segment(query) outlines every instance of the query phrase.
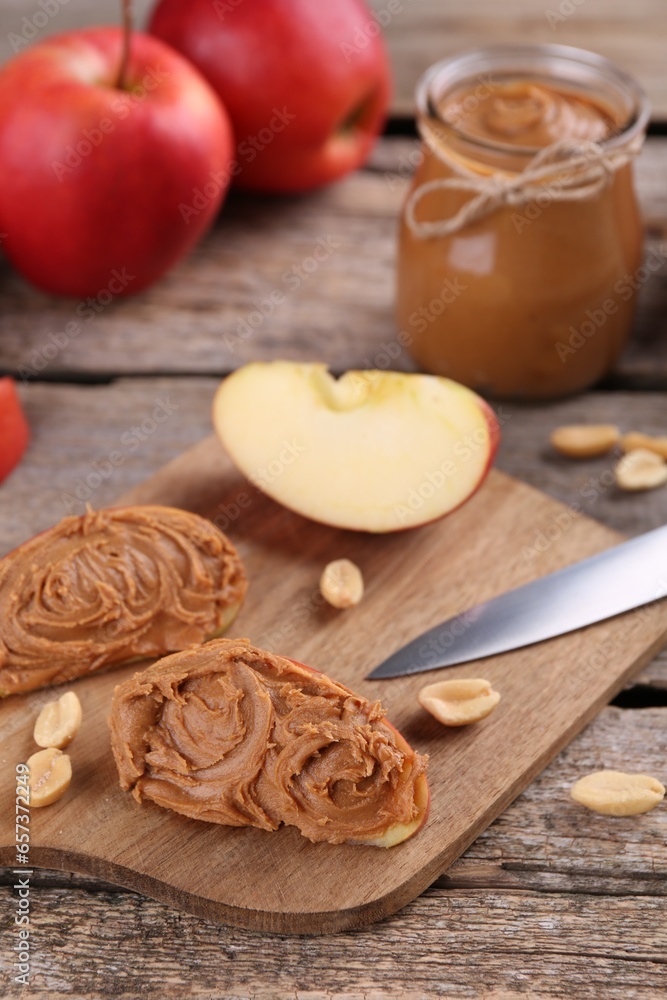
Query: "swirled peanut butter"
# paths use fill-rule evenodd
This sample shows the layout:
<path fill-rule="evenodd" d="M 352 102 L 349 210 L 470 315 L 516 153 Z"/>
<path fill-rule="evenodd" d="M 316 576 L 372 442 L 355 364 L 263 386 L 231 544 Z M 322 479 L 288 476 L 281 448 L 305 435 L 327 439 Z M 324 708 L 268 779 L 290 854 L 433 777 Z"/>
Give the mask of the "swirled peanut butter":
<path fill-rule="evenodd" d="M 526 80 L 517 80 L 497 84 L 484 99 L 476 99 L 474 88 L 464 87 L 453 92 L 442 102 L 441 113 L 444 121 L 454 124 L 461 133 L 476 138 L 532 148 L 543 148 L 561 139 L 575 139 L 599 141 L 607 137 L 616 124 L 610 110 L 603 105 L 570 91 L 542 82 Z"/>
<path fill-rule="evenodd" d="M 600 144 L 632 127 L 628 100 L 586 67 L 591 85 L 578 85 L 569 80 L 570 63 L 559 80 L 548 56 L 543 77 L 490 71 L 486 77 L 451 82 L 444 92 L 418 91 L 421 130 L 428 141 L 408 196 L 422 191 L 415 213 L 417 224 L 454 219 L 484 189 L 490 193 L 488 210 L 472 216 L 445 235 L 417 233 L 404 212 L 400 235 L 397 289 L 397 317 L 402 339 L 422 370 L 449 377 L 495 397 L 550 398 L 579 390 L 599 380 L 614 364 L 630 331 L 644 241 L 628 162 L 595 174 L 600 182 L 585 191 L 586 162 L 576 171 L 568 165 L 578 148 L 600 157 Z M 552 164 L 523 198 L 515 189 L 505 201 L 501 185 L 517 179 L 548 149 Z M 618 138 L 613 150 L 624 149 Z"/>
<path fill-rule="evenodd" d="M 156 506 L 136 506 L 88 513 L 80 517 L 69 517 L 0 560 L 0 694 L 5 695 L 67 681 L 105 667 L 185 648 L 224 631 L 241 605 L 246 589 L 245 576 L 237 552 L 225 535 L 207 520 L 181 510 Z"/>
<path fill-rule="evenodd" d="M 312 842 L 357 842 L 389 847 L 415 832 L 424 820 L 429 800 L 425 779 L 426 758 L 416 754 L 388 723 L 379 703 L 372 703 L 320 673 L 250 645 L 244 640 L 220 640 L 164 658 L 115 688 L 110 719 L 112 746 L 123 790 L 131 789 L 138 802 L 146 799 L 193 818 L 231 826 L 250 826 L 273 832 L 282 824 L 293 825 Z"/>

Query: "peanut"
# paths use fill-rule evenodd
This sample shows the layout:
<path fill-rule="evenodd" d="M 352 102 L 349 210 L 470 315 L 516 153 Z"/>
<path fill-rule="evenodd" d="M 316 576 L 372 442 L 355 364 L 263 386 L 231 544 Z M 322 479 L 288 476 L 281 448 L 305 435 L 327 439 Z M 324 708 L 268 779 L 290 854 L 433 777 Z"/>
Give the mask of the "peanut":
<path fill-rule="evenodd" d="M 577 802 L 598 813 L 620 817 L 641 814 L 649 811 L 659 804 L 665 794 L 665 787 L 656 779 L 644 774 L 633 774 L 610 770 L 603 770 L 585 776 L 577 781 L 571 789 L 571 796 Z"/>
<path fill-rule="evenodd" d="M 418 695 L 418 701 L 426 710 L 445 726 L 462 726 L 479 721 L 491 713 L 500 700 L 500 694 L 492 688 L 489 682 L 483 679 L 452 679 L 428 685 L 421 689 Z"/>
<path fill-rule="evenodd" d="M 617 444 L 620 438 L 620 432 L 617 426 L 604 424 L 597 425 L 569 425 L 558 427 L 552 432 L 550 440 L 555 450 L 568 457 L 583 458 L 599 456 L 606 453 Z"/>
<path fill-rule="evenodd" d="M 628 452 L 620 459 L 615 470 L 616 481 L 619 488 L 628 491 L 639 491 L 657 488 L 667 482 L 667 463 L 657 454 L 644 448 L 639 448 Z"/>
<path fill-rule="evenodd" d="M 63 749 L 73 740 L 79 730 L 82 718 L 82 712 L 80 702 L 76 694 L 72 691 L 68 691 L 57 700 L 44 705 L 37 718 L 34 729 L 34 740 L 40 747 Z"/>
<path fill-rule="evenodd" d="M 319 587 L 322 595 L 331 606 L 340 609 L 348 608 L 358 604 L 361 600 L 364 592 L 364 583 L 360 569 L 348 559 L 340 559 L 328 563 L 321 576 Z"/>
<path fill-rule="evenodd" d="M 27 764 L 30 769 L 29 773 L 30 805 L 34 807 L 42 807 L 50 805 L 60 799 L 69 786 L 72 774 L 70 758 L 56 748 L 47 748 L 37 752 L 28 759 Z"/>
<path fill-rule="evenodd" d="M 619 444 L 623 452 L 629 452 L 640 448 L 652 451 L 661 456 L 663 459 L 667 460 L 667 436 L 653 436 L 638 432 L 629 432 L 621 437 Z"/>

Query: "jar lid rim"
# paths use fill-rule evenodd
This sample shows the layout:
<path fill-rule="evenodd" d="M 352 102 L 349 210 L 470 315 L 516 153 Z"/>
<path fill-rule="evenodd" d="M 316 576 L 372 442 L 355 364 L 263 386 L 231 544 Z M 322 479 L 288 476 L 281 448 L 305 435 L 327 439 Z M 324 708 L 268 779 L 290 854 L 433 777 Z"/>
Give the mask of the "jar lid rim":
<path fill-rule="evenodd" d="M 574 82 L 565 75 L 558 76 L 557 65 L 574 67 L 590 72 L 633 100 L 633 113 L 610 135 L 599 142 L 603 148 L 612 148 L 624 144 L 645 131 L 650 117 L 650 102 L 642 86 L 629 74 L 605 57 L 591 51 L 571 46 L 550 43 L 529 45 L 500 44 L 471 49 L 444 58 L 431 65 L 422 76 L 417 85 L 415 95 L 417 109 L 421 119 L 436 121 L 459 138 L 476 147 L 500 153 L 531 157 L 539 151 L 538 147 L 516 145 L 470 135 L 442 117 L 436 103 L 446 81 L 453 85 L 466 79 L 465 72 L 475 70 L 477 75 L 498 70 L 522 72 L 532 63 L 534 72 L 539 71 L 535 63 L 543 62 L 540 72 L 552 72 L 554 80 L 560 80 L 564 83 Z M 434 94 L 436 87 L 440 89 L 440 94 Z"/>

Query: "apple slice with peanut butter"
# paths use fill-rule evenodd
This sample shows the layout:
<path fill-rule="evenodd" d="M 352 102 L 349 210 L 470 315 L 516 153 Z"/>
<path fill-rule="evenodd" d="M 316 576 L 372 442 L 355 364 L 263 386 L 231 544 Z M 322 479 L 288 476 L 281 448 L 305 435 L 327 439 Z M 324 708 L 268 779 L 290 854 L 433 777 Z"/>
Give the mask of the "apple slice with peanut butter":
<path fill-rule="evenodd" d="M 208 520 L 182 510 L 158 506 L 135 506 L 88 513 L 65 519 L 0 560 L 0 695 L 26 692 L 46 685 L 62 683 L 104 668 L 180 650 L 221 634 L 230 625 L 246 594 L 246 576 L 235 548 L 223 533 Z"/>
<path fill-rule="evenodd" d="M 111 741 L 122 788 L 130 791 L 139 802 L 147 800 L 189 817 L 223 825 L 275 831 L 283 824 L 295 826 L 311 842 L 349 843 L 391 848 L 416 833 L 426 820 L 430 799 L 425 774 L 427 758 L 416 753 L 387 720 L 379 702 L 371 702 L 319 672 L 251 645 L 245 640 L 222 640 L 167 656 L 115 688 L 111 714 Z"/>

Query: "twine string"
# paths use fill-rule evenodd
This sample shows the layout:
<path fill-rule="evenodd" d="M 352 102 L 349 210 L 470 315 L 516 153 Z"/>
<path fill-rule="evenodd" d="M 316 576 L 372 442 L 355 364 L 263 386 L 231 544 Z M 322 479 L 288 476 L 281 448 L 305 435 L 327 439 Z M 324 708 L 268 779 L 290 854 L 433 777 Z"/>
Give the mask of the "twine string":
<path fill-rule="evenodd" d="M 595 197 L 607 187 L 616 171 L 627 164 L 640 152 L 644 136 L 637 136 L 623 147 L 609 149 L 597 142 L 567 139 L 559 140 L 540 150 L 521 173 L 508 175 L 494 174 L 483 176 L 463 166 L 426 136 L 429 148 L 456 176 L 430 181 L 418 186 L 409 196 L 405 210 L 406 223 L 415 238 L 424 240 L 448 236 L 506 206 L 521 206 L 542 197 L 547 193 L 550 201 L 579 201 Z M 417 207 L 429 193 L 445 190 L 454 190 L 474 194 L 453 216 L 432 221 L 421 221 L 416 218 Z M 563 170 L 554 178 L 555 166 L 562 164 Z"/>

